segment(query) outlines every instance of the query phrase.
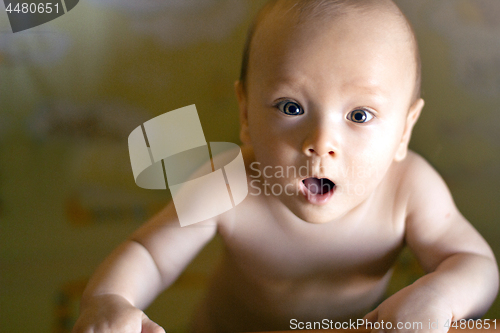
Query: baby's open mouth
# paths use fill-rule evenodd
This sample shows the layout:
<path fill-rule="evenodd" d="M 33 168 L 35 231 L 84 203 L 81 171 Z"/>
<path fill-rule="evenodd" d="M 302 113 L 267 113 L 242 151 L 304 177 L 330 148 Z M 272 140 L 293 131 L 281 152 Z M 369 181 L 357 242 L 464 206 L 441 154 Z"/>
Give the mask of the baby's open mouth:
<path fill-rule="evenodd" d="M 322 195 L 332 191 L 335 186 L 335 183 L 326 178 L 321 178 L 321 179 L 313 177 L 309 177 L 311 178 L 307 178 L 302 181 L 305 186 L 310 193 L 314 194 L 318 194 Z"/>
<path fill-rule="evenodd" d="M 303 179 L 302 181 L 305 190 L 304 193 L 308 201 L 314 204 L 322 204 L 326 203 L 333 193 L 335 188 L 335 183 L 330 180 L 325 178 L 308 177 L 310 178 Z"/>

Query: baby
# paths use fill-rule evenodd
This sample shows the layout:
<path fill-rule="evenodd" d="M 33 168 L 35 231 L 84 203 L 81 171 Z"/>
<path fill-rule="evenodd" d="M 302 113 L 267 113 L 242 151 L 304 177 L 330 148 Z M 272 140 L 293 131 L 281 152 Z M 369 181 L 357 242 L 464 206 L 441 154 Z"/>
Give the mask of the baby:
<path fill-rule="evenodd" d="M 300 329 L 300 323 L 324 321 L 338 322 L 364 318 L 368 322 L 385 322 L 385 331 L 414 331 L 396 323 L 422 323 L 421 331 L 430 331 L 429 322 L 438 322 L 432 332 L 446 332 L 451 321 L 482 316 L 495 299 L 498 286 L 498 271 L 494 255 L 486 242 L 458 211 L 443 180 L 423 158 L 407 149 L 412 130 L 425 103 L 420 97 L 420 63 L 416 39 L 405 17 L 391 0 L 278 0 L 269 2 L 260 12 L 250 32 L 245 51 L 241 76 L 235 87 L 240 111 L 242 149 L 246 165 L 250 193 L 244 201 L 233 209 L 212 219 L 187 227 L 180 227 L 172 204 L 138 230 L 103 263 L 89 282 L 82 299 L 80 316 L 74 328 L 75 333 L 98 332 L 164 332 L 141 311 L 176 279 L 193 257 L 218 233 L 225 245 L 222 261 L 213 278 L 206 298 L 198 311 L 193 328 L 197 332 L 225 332 Z M 411 249 L 427 274 L 387 299 L 382 300 L 396 258 L 405 245 Z"/>

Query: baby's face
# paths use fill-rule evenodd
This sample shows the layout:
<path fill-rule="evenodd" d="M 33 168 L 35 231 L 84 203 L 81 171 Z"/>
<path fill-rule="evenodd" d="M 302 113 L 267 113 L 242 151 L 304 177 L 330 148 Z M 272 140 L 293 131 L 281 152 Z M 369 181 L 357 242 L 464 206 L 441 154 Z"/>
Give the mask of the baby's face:
<path fill-rule="evenodd" d="M 264 172 L 259 182 L 268 189 L 261 194 L 275 196 L 297 216 L 308 222 L 323 223 L 343 216 L 354 210 L 371 195 L 387 176 L 392 164 L 404 158 L 411 130 L 424 101 L 411 102 L 415 81 L 415 65 L 413 53 L 407 34 L 399 31 L 390 16 L 350 14 L 329 23 L 306 22 L 299 26 L 291 24 L 296 18 L 291 14 L 269 15 L 259 26 L 252 44 L 246 90 L 237 89 L 242 117 L 242 140 L 253 147 L 256 160 Z"/>

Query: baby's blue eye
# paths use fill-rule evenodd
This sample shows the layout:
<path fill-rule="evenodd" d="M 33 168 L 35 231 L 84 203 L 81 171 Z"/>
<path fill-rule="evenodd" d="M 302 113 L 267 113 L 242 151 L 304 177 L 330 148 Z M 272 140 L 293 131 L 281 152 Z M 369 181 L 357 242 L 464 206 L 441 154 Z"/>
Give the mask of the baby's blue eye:
<path fill-rule="evenodd" d="M 280 111 L 287 115 L 291 115 L 293 116 L 300 115 L 304 113 L 304 111 L 300 105 L 298 103 L 290 101 L 283 101 L 279 103 L 278 102 L 277 106 Z"/>
<path fill-rule="evenodd" d="M 369 121 L 373 118 L 373 114 L 371 112 L 361 109 L 357 109 L 352 111 L 347 115 L 348 120 L 352 121 L 356 123 L 365 123 Z"/>

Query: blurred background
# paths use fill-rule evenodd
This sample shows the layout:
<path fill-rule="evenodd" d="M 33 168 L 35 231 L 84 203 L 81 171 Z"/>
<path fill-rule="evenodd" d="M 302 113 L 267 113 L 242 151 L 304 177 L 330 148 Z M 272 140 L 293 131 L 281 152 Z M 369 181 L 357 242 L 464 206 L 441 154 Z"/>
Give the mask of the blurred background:
<path fill-rule="evenodd" d="M 238 76 L 242 50 L 248 24 L 264 0 L 82 0 L 73 10 L 53 21 L 13 35 L 3 4 L 0 8 L 0 332 L 69 332 L 77 314 L 79 297 L 87 279 L 103 258 L 130 233 L 168 202 L 169 191 L 144 190 L 135 186 L 128 156 L 127 134 L 145 121 L 162 113 L 196 103 L 207 141 L 238 142 L 238 117 L 233 85 Z M 414 25 L 420 45 L 423 65 L 423 94 L 426 106 L 412 138 L 411 147 L 430 161 L 446 180 L 460 210 L 484 236 L 499 257 L 500 215 L 500 113 L 497 108 L 500 102 L 500 3 L 496 0 L 399 0 L 399 4 Z M 208 275 L 216 262 L 222 245 L 215 239 L 200 255 L 174 285 L 151 306 L 147 314 L 170 332 L 184 332 L 195 305 L 203 294 Z M 500 319 L 500 305 L 497 301 L 486 317 Z M 419 270 L 403 260 L 403 266 L 414 275 Z M 393 286 L 403 286 L 407 278 L 396 277 Z"/>

